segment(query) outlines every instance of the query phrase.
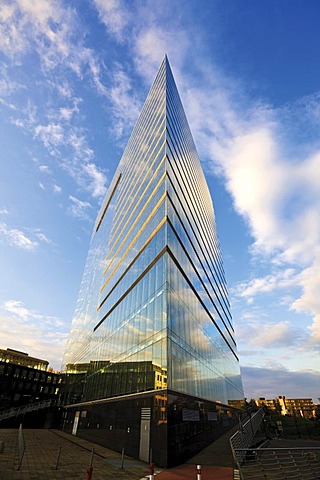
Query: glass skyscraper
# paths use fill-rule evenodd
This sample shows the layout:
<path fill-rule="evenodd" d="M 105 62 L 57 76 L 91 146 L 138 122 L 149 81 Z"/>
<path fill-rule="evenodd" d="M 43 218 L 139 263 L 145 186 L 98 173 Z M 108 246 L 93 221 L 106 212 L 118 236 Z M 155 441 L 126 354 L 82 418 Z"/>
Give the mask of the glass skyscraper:
<path fill-rule="evenodd" d="M 170 466 L 181 462 L 219 436 L 235 419 L 234 405 L 243 399 L 243 391 L 225 279 L 211 198 L 182 105 L 168 61 L 165 56 L 116 171 L 96 220 L 64 360 L 66 375 L 64 429 L 119 451 L 125 443 L 127 453 L 148 461 L 152 450 L 153 461 L 160 466 Z"/>

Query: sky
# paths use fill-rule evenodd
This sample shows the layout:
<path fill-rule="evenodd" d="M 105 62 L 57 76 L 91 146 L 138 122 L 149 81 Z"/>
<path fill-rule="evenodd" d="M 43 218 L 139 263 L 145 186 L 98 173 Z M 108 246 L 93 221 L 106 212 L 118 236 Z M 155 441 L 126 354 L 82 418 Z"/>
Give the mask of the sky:
<path fill-rule="evenodd" d="M 318 399 L 320 395 L 320 94 L 320 3 L 316 0 L 242 0 L 144 0 L 137 1 L 97 0 L 2 0 L 0 8 L 0 348 L 13 348 L 47 360 L 55 370 L 60 368 L 80 284 L 94 222 L 104 195 L 165 53 L 169 59 L 213 199 L 235 329 L 245 394 L 247 398 L 286 396 Z"/>

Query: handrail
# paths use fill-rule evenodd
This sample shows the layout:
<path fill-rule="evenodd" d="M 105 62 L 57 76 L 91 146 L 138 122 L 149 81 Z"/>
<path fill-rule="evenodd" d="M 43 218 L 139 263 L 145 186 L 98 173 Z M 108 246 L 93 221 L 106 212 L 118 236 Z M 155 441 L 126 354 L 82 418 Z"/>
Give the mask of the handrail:
<path fill-rule="evenodd" d="M 18 407 L 13 407 L 0 413 L 0 422 L 5 419 L 22 414 L 29 412 L 46 408 L 53 406 L 58 406 L 60 405 L 60 401 L 53 399 L 49 399 L 43 401 L 29 404 L 20 406 Z"/>
<path fill-rule="evenodd" d="M 308 451 L 312 450 L 319 450 L 320 452 L 320 445 L 319 447 L 313 446 L 309 445 L 311 446 L 303 447 L 286 447 L 266 448 L 262 448 L 258 447 L 254 448 L 237 448 L 236 451 L 255 452 L 268 452 L 268 451 L 272 452 L 285 451 L 285 452 L 292 451 L 299 451 L 304 450 Z"/>
<path fill-rule="evenodd" d="M 236 465 L 240 466 L 241 462 L 245 456 L 245 452 L 252 444 L 253 440 L 260 425 L 262 421 L 264 416 L 264 412 L 263 408 L 261 408 L 250 417 L 244 424 L 240 424 L 240 428 L 230 439 L 230 444 L 234 460 Z M 241 453 L 236 453 L 239 451 Z"/>
<path fill-rule="evenodd" d="M 238 468 L 238 472 L 240 480 L 255 480 L 259 479 L 270 480 L 283 480 L 295 478 L 302 480 L 314 480 L 320 478 L 320 447 L 311 446 L 298 447 L 258 448 L 238 449 L 238 453 L 244 452 L 245 459 Z"/>

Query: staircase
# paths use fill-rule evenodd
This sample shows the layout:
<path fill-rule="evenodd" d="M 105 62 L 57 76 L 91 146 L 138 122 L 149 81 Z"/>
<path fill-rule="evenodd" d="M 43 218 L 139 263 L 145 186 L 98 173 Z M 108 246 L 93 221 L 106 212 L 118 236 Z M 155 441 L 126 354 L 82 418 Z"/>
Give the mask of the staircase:
<path fill-rule="evenodd" d="M 296 448 L 279 448 L 275 449 L 269 448 L 255 449 L 247 449 L 246 454 L 240 469 L 241 480 L 285 480 L 289 479 L 306 480 L 320 480 L 320 447 L 298 447 Z"/>
<path fill-rule="evenodd" d="M 230 439 L 230 444 L 234 460 L 234 479 L 247 480 L 320 480 L 320 442 L 308 440 L 290 440 L 282 438 L 280 439 L 268 440 L 264 435 L 264 441 L 256 435 L 258 431 L 264 415 L 262 410 L 258 410 L 247 422 L 240 426 L 240 428 Z"/>
<path fill-rule="evenodd" d="M 33 403 L 26 405 L 18 407 L 14 407 L 7 410 L 1 412 L 0 415 L 0 422 L 3 420 L 25 414 L 25 413 L 37 411 L 56 406 L 60 406 L 60 402 L 57 401 L 52 399 L 48 399 L 50 400 L 46 400 L 39 402 Z"/>

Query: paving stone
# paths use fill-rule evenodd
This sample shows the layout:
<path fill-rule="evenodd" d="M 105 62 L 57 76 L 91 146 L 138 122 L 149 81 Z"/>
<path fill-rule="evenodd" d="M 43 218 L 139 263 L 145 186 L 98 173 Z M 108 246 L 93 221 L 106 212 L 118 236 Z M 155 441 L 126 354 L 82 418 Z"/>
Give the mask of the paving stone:
<path fill-rule="evenodd" d="M 92 448 L 94 448 L 92 480 L 145 480 L 149 478 L 149 466 L 145 463 L 125 456 L 123 469 L 121 469 L 121 454 L 107 449 L 101 446 L 58 430 L 48 430 L 24 429 L 26 447 L 20 470 L 18 471 L 19 460 L 18 447 L 18 430 L 8 429 L 0 429 L 0 440 L 5 442 L 3 453 L 0 453 L 0 480 L 85 480 L 87 468 L 90 462 Z M 195 480 L 195 465 L 183 465 L 174 469 L 161 471 L 157 468 L 155 474 L 157 480 L 175 480 Z M 232 468 L 206 467 L 202 480 L 232 480 Z M 58 452 L 61 446 L 61 450 L 57 470 L 56 468 Z"/>

